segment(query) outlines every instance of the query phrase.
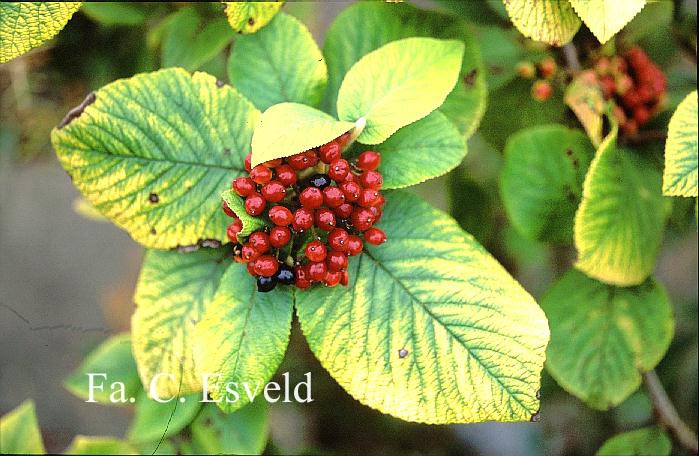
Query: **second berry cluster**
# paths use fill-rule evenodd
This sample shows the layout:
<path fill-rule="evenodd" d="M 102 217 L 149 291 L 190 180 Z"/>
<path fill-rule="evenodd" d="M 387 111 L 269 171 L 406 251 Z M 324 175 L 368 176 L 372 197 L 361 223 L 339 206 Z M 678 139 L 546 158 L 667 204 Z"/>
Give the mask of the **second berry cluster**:
<path fill-rule="evenodd" d="M 348 133 L 324 145 L 289 157 L 276 159 L 251 168 L 251 154 L 245 158 L 245 167 L 250 175 L 236 178 L 231 185 L 232 190 L 243 199 L 246 214 L 263 219 L 266 227 L 252 233 L 246 239 L 239 235 L 243 228 L 242 222 L 224 201 L 222 210 L 234 220 L 227 228 L 227 236 L 234 244 L 234 260 L 247 264 L 248 272 L 256 278 L 258 291 L 264 292 L 272 290 L 279 284 L 295 285 L 298 289 L 305 289 L 316 283 L 331 287 L 340 284 L 347 286 L 350 278 L 347 271 L 348 257 L 362 253 L 364 242 L 378 246 L 387 240 L 385 233 L 374 225 L 380 220 L 385 199 L 380 191 L 384 180 L 377 170 L 381 160 L 380 153 L 373 151 L 363 151 L 352 163 L 342 157 L 342 152 L 349 140 Z"/>

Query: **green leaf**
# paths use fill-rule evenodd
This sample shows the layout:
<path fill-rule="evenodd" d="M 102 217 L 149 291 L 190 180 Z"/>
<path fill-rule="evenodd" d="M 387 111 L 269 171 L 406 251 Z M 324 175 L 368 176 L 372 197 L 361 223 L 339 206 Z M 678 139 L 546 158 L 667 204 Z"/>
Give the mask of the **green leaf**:
<path fill-rule="evenodd" d="M 518 33 L 515 29 L 504 30 L 500 27 L 496 26 L 481 26 L 474 31 L 480 45 L 486 72 L 487 85 L 490 90 L 494 90 L 501 87 L 516 77 L 516 69 L 517 65 L 523 57 L 524 52 L 522 47 L 518 40 Z M 476 6 L 477 10 L 482 10 L 481 4 L 474 2 L 458 2 Z"/>
<path fill-rule="evenodd" d="M 195 328 L 193 344 L 197 369 L 200 377 L 207 373 L 220 374 L 209 379 L 209 395 L 224 412 L 231 412 L 249 403 L 249 399 L 244 388 L 246 382 L 249 386 L 251 393 L 261 394 L 265 384 L 270 380 L 283 360 L 290 333 L 292 313 L 292 297 L 289 289 L 279 287 L 271 292 L 261 293 L 257 291 L 255 283 L 244 266 L 236 264 L 228 269 L 221 279 L 221 285 L 208 306 L 203 319 Z M 238 383 L 239 401 L 227 394 L 226 385 L 231 382 Z"/>
<path fill-rule="evenodd" d="M 201 18 L 193 7 L 186 7 L 171 16 L 163 31 L 161 65 L 163 67 L 182 67 L 190 71 L 196 70 L 220 53 L 233 39 L 235 35 L 224 18 L 208 21 Z"/>
<path fill-rule="evenodd" d="M 594 154 L 594 149 L 586 136 L 577 130 L 572 130 L 560 125 L 545 125 L 522 130 L 509 138 L 505 151 L 505 160 L 501 171 L 499 184 L 501 197 L 508 216 L 514 227 L 527 239 L 568 243 L 572 240 L 574 216 L 582 195 L 582 186 L 587 169 Z"/>
<path fill-rule="evenodd" d="M 583 198 L 575 216 L 574 237 L 578 255 L 576 267 L 595 279 L 618 286 L 629 286 L 641 284 L 653 272 L 665 222 L 665 206 L 661 191 L 661 176 L 649 164 L 642 161 L 635 152 L 616 147 L 617 131 L 615 127 L 598 149 L 590 167 L 583 186 Z"/>
<path fill-rule="evenodd" d="M 66 24 L 72 16 L 81 6 L 81 2 L 1 2 L 0 7 L 0 63 L 4 63 L 17 57 L 40 45 L 55 36 Z"/>
<path fill-rule="evenodd" d="M 253 126 L 259 117 L 259 112 L 229 85 L 217 85 L 215 78 L 202 73 L 191 75 L 182 69 L 166 69 L 114 82 L 102 88 L 69 114 L 61 125 L 52 132 L 52 143 L 62 165 L 71 176 L 75 185 L 95 208 L 126 230 L 137 241 L 147 247 L 164 248 L 192 245 L 207 239 L 227 243 L 225 232 L 228 219 L 221 210 L 220 193 L 229 187 L 231 179 L 245 173 L 243 163 L 249 149 Z"/>
<path fill-rule="evenodd" d="M 203 249 L 196 252 L 185 254 L 174 251 L 148 250 L 145 255 L 134 298 L 137 307 L 132 319 L 133 352 L 137 363 L 142 383 L 148 387 L 156 373 L 172 373 L 175 379 L 161 378 L 156 382 L 156 390 L 162 397 L 201 391 L 201 378 L 196 375 L 194 364 L 192 332 L 220 285 L 221 277 L 232 264 L 229 249 Z"/>
<path fill-rule="evenodd" d="M 467 151 L 463 137 L 446 116 L 439 111 L 435 111 L 424 118 L 400 129 L 384 142 L 374 148 L 381 153 L 382 160 L 379 169 L 384 179 L 383 189 L 391 189 L 407 187 L 444 174 L 457 166 L 463 159 Z"/>
<path fill-rule="evenodd" d="M 571 41 L 581 24 L 580 18 L 575 13 L 568 0 L 503 0 L 509 16 L 515 26 L 525 37 L 544 42 L 554 46 L 561 46 Z"/>
<path fill-rule="evenodd" d="M 573 269 L 568 272 L 546 292 L 541 304 L 549 320 L 551 331 L 551 340 L 547 350 L 546 368 L 564 389 L 596 409 L 605 410 L 619 404 L 635 391 L 641 383 L 641 372 L 653 369 L 663 357 L 672 339 L 674 322 L 670 303 L 664 288 L 651 278 L 637 287 L 623 288 L 607 285 L 587 277 L 582 273 Z"/>
<path fill-rule="evenodd" d="M 582 124 L 595 147 L 599 146 L 602 140 L 603 117 L 605 112 L 606 106 L 595 72 L 592 70 L 585 70 L 576 76 L 566 89 L 564 99 L 566 105 L 570 107 Z"/>
<path fill-rule="evenodd" d="M 157 441 L 177 434 L 194 420 L 201 408 L 202 394 L 161 396 L 162 400 L 172 399 L 166 403 L 161 403 L 149 398 L 143 389 L 136 398 L 136 405 L 134 417 L 128 429 L 128 439 L 133 442 L 142 443 Z"/>
<path fill-rule="evenodd" d="M 622 1 L 614 0 L 569 0 L 572 7 L 585 24 L 603 45 L 618 32 L 638 14 L 646 4 L 646 0 L 626 0 Z"/>
<path fill-rule="evenodd" d="M 697 136 L 698 132 L 697 109 L 697 91 L 695 90 L 682 101 L 671 118 L 668 129 L 668 136 L 665 147 L 665 167 L 663 177 L 663 194 L 670 196 L 698 197 L 697 183 L 698 175 L 697 171 L 698 153 Z"/>
<path fill-rule="evenodd" d="M 366 125 L 356 140 L 366 144 L 378 144 L 384 141 L 400 128 L 424 117 L 436 109 L 442 104 L 457 82 L 465 45 L 459 40 L 439 40 L 431 38 L 407 38 L 402 40 L 391 42 L 364 56 L 352 66 L 345 76 L 338 94 L 337 105 L 338 116 L 342 120 L 355 122 L 361 118 L 366 119 Z"/>
<path fill-rule="evenodd" d="M 321 52 L 307 28 L 293 17 L 280 12 L 268 26 L 255 34 L 240 36 L 233 47 L 228 64 L 228 73 L 231 83 L 254 103 L 259 109 L 264 110 L 275 104 L 285 102 L 295 102 L 317 107 L 320 103 L 327 83 L 327 68 Z"/>
<path fill-rule="evenodd" d="M 266 2 L 262 1 L 258 2 L 235 1 L 233 2 L 224 2 L 226 15 L 230 25 L 236 32 L 245 34 L 254 33 L 271 21 L 284 4 L 284 1 L 278 1 Z"/>
<path fill-rule="evenodd" d="M 136 396 L 142 389 L 132 351 L 131 338 L 127 332 L 116 336 L 111 337 L 103 342 L 86 357 L 81 364 L 64 382 L 65 388 L 81 399 L 88 400 L 90 396 L 89 381 L 88 374 L 106 374 L 106 379 L 102 376 L 94 377 L 94 384 L 105 384 L 103 390 L 93 389 L 93 398 L 98 402 L 106 405 L 122 403 L 114 402 L 110 400 L 111 389 L 107 386 L 117 381 L 124 384 L 124 394 L 127 399 Z"/>
<path fill-rule="evenodd" d="M 326 105 L 328 112 L 336 113 L 336 102 L 340 85 L 349 69 L 363 56 L 390 42 L 414 36 L 422 36 L 446 39 L 456 39 L 462 41 L 465 47 L 459 78 L 460 82 L 455 86 L 440 109 L 457 127 L 467 137 L 476 129 L 485 109 L 486 88 L 484 67 L 481 60 L 479 46 L 471 31 L 470 25 L 460 18 L 431 11 L 419 9 L 407 3 L 365 2 L 358 2 L 343 11 L 327 31 L 324 50 L 329 72 L 329 78 Z"/>
<path fill-rule="evenodd" d="M 231 190 L 227 190 L 220 195 L 230 209 L 239 217 L 243 225 L 243 228 L 237 236 L 239 240 L 247 237 L 252 233 L 266 226 L 265 220 L 263 218 L 250 216 L 245 209 L 245 200 L 233 191 Z"/>
<path fill-rule="evenodd" d="M 219 409 L 212 405 L 206 405 L 191 426 L 193 453 L 204 454 L 261 454 L 264 450 L 267 443 L 269 432 L 269 406 L 264 400 L 258 400 L 233 413 L 225 414 Z"/>
<path fill-rule="evenodd" d="M 280 103 L 269 108 L 263 113 L 255 129 L 252 139 L 252 167 L 273 159 L 285 157 L 325 144 L 340 136 L 354 127 L 354 123 L 335 120 L 332 116 L 311 107 L 296 103 Z"/>
<path fill-rule="evenodd" d="M 0 452 L 4 454 L 44 454 L 46 451 L 44 447 L 36 415 L 34 402 L 31 400 L 27 400 L 19 406 L 4 416 L 0 420 Z"/>
<path fill-rule="evenodd" d="M 310 348 L 338 383 L 363 404 L 405 420 L 437 424 L 486 421 L 528 421 L 539 409 L 537 394 L 548 336 L 547 321 L 536 303 L 490 254 L 459 228 L 455 221 L 409 192 L 396 191 L 387 193 L 387 201 L 380 225 L 387 233 L 388 241 L 379 247 L 367 245 L 362 255 L 350 259 L 350 288 L 336 287 L 296 293 L 297 314 Z"/>
<path fill-rule="evenodd" d="M 142 24 L 145 20 L 147 16 L 146 12 L 138 5 L 134 5 L 128 2 L 85 2 L 82 7 L 81 12 L 91 19 L 100 23 L 106 26 L 116 26 L 120 25 L 131 26 Z"/>
<path fill-rule="evenodd" d="M 128 443 L 124 441 L 111 437 L 77 435 L 64 453 L 66 454 L 87 455 L 135 455 L 139 454 L 137 450 Z"/>
<path fill-rule="evenodd" d="M 656 427 L 647 427 L 617 435 L 607 440 L 597 452 L 595 456 L 668 456 L 671 454 L 672 444 L 667 434 Z"/>

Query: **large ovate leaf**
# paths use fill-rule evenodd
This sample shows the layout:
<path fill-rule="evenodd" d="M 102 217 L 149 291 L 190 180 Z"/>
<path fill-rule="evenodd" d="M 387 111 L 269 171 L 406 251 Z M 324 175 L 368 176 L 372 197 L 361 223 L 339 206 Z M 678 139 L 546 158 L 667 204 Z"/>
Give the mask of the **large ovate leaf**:
<path fill-rule="evenodd" d="M 211 404 L 204 406 L 201 412 L 191 426 L 192 442 L 191 440 L 192 449 L 191 454 L 261 454 L 264 450 L 267 443 L 269 432 L 269 404 L 260 398 L 259 399 L 235 412 L 226 414 Z"/>
<path fill-rule="evenodd" d="M 232 190 L 226 190 L 221 196 L 223 200 L 241 221 L 243 226 L 242 230 L 238 233 L 237 238 L 239 242 L 243 239 L 247 237 L 252 233 L 262 228 L 266 225 L 265 219 L 261 217 L 255 217 L 248 214 L 245 208 L 245 200 Z"/>
<path fill-rule="evenodd" d="M 71 393 L 84 400 L 88 400 L 90 396 L 90 380 L 88 374 L 106 374 L 106 378 L 102 376 L 93 376 L 93 385 L 104 384 L 102 390 L 94 388 L 92 392 L 93 399 L 104 405 L 116 404 L 125 405 L 120 402 L 114 402 L 109 399 L 112 391 L 109 387 L 113 382 L 121 382 L 124 386 L 124 395 L 127 400 L 139 393 L 142 389 L 132 351 L 131 336 L 125 333 L 110 338 L 103 342 L 86 357 L 78 368 L 64 381 L 64 385 Z"/>
<path fill-rule="evenodd" d="M 276 103 L 293 102 L 314 106 L 319 106 L 327 81 L 327 68 L 321 52 L 307 28 L 293 17 L 280 12 L 268 26 L 254 34 L 240 36 L 236 41 L 229 58 L 228 73 L 231 83 L 260 109 L 265 110 Z"/>
<path fill-rule="evenodd" d="M 211 76 L 201 73 L 191 74 L 176 68 L 142 74 L 109 84 L 87 98 L 83 104 L 69 113 L 61 125 L 52 132 L 52 143 L 62 165 L 71 176 L 75 185 L 95 208 L 126 230 L 135 240 L 148 247 L 160 248 L 193 245 L 203 240 L 226 241 L 225 231 L 228 219 L 221 210 L 220 193 L 227 188 L 232 178 L 245 173 L 243 162 L 249 150 L 253 128 L 260 115 L 253 105 L 229 86 L 220 84 Z"/>
<path fill-rule="evenodd" d="M 202 387 L 200 378 L 196 375 L 192 350 L 194 341 L 192 332 L 220 285 L 222 276 L 232 264 L 231 255 L 227 248 L 219 249 L 206 249 L 186 254 L 173 251 L 150 250 L 146 252 L 143 265 L 137 285 L 134 300 L 137 307 L 132 319 L 132 329 L 133 351 L 143 385 L 148 389 L 154 377 L 160 373 L 171 373 L 174 378 L 160 377 L 155 384 L 156 391 L 163 397 L 200 391 Z"/>
<path fill-rule="evenodd" d="M 283 1 L 234 1 L 232 2 L 223 2 L 225 5 L 225 12 L 229 23 L 233 30 L 239 33 L 245 34 L 254 33 L 269 23 L 282 7 L 284 3 Z"/>
<path fill-rule="evenodd" d="M 147 19 L 147 13 L 139 3 L 135 5 L 128 2 L 86 2 L 82 5 L 81 12 L 93 20 L 105 26 L 133 26 L 141 24 Z"/>
<path fill-rule="evenodd" d="M 34 401 L 28 400 L 10 412 L 0 418 L 0 453 L 5 454 L 45 454 L 45 450 L 36 415 Z"/>
<path fill-rule="evenodd" d="M 626 0 L 622 1 L 614 0 L 565 0 L 569 1 L 575 11 L 585 24 L 603 45 L 618 32 L 638 14 L 646 4 L 646 0 Z"/>
<path fill-rule="evenodd" d="M 150 398 L 143 389 L 136 398 L 135 413 L 128 430 L 128 437 L 131 442 L 145 444 L 163 439 L 177 434 L 194 420 L 201 408 L 202 393 L 184 395 L 160 396 L 161 400 L 168 400 L 168 402 L 162 403 Z"/>
<path fill-rule="evenodd" d="M 648 427 L 620 434 L 608 439 L 596 453 L 596 456 L 670 456 L 673 444 L 667 434 L 656 427 Z"/>
<path fill-rule="evenodd" d="M 465 136 L 469 136 L 476 128 L 484 112 L 486 95 L 485 70 L 480 55 L 479 45 L 470 30 L 469 24 L 457 17 L 436 12 L 419 9 L 407 3 L 365 2 L 358 2 L 343 11 L 328 29 L 324 49 L 324 53 L 328 64 L 329 78 L 326 105 L 328 112 L 337 112 L 336 104 L 339 88 L 346 74 L 353 65 L 365 55 L 392 41 L 414 36 L 423 36 L 459 40 L 464 43 L 465 50 L 463 56 L 459 80 L 440 108 Z"/>
<path fill-rule="evenodd" d="M 293 155 L 327 143 L 340 136 L 354 127 L 354 123 L 336 120 L 331 116 L 314 108 L 299 103 L 280 103 L 269 108 L 263 113 L 255 129 L 252 139 L 252 166 L 274 159 Z"/>
<path fill-rule="evenodd" d="M 503 0 L 510 18 L 519 31 L 526 37 L 556 46 L 561 46 L 569 42 L 580 27 L 581 21 L 571 6 L 569 0 Z"/>
<path fill-rule="evenodd" d="M 537 394 L 548 336 L 547 320 L 538 305 L 472 237 L 461 230 L 455 221 L 407 191 L 389 192 L 380 227 L 386 231 L 388 242 L 378 247 L 367 245 L 365 253 L 349 260 L 350 287 L 320 288 L 296 294 L 296 308 L 301 327 L 313 352 L 338 383 L 360 402 L 405 420 L 432 423 L 529 420 L 539 409 Z"/>
<path fill-rule="evenodd" d="M 545 125 L 522 130 L 509 138 L 505 151 L 505 158 L 499 181 L 500 192 L 507 215 L 515 228 L 525 237 L 531 240 L 566 242 L 572 241 L 574 216 L 582 195 L 582 187 L 586 172 L 594 154 L 594 149 L 585 135 L 577 130 L 572 130 L 560 125 Z"/>
<path fill-rule="evenodd" d="M 602 140 L 603 118 L 606 108 L 606 104 L 596 75 L 593 70 L 585 70 L 576 76 L 566 89 L 564 99 L 565 103 L 569 106 L 585 129 L 592 142 L 595 147 L 599 146 Z"/>
<path fill-rule="evenodd" d="M 570 270 L 546 292 L 541 304 L 548 318 L 551 331 L 551 340 L 547 350 L 547 370 L 565 390 L 584 401 L 593 408 L 604 410 L 619 404 L 637 389 L 641 382 L 641 372 L 653 369 L 665 354 L 672 338 L 674 325 L 671 306 L 664 288 L 651 278 L 639 286 L 624 288 L 607 285 L 590 278 L 576 270 Z"/>
<path fill-rule="evenodd" d="M 4 63 L 21 55 L 38 46 L 55 36 L 66 24 L 72 16 L 81 7 L 81 2 L 1 2 L 0 7 L 0 63 Z"/>
<path fill-rule="evenodd" d="M 617 131 L 616 126 L 599 147 L 584 182 L 582 201 L 575 216 L 574 239 L 578 254 L 576 267 L 591 277 L 613 285 L 629 286 L 641 284 L 653 271 L 664 228 L 666 210 L 661 191 L 661 176 L 650 164 L 641 160 L 635 152 L 617 147 L 616 142 Z"/>
<path fill-rule="evenodd" d="M 366 119 L 366 125 L 356 140 L 366 144 L 378 144 L 384 141 L 400 128 L 424 117 L 436 109 L 442 104 L 457 82 L 465 47 L 461 41 L 414 37 L 391 42 L 364 56 L 349 69 L 340 87 L 337 102 L 338 117 L 342 120 L 354 122 L 361 118 Z"/>
<path fill-rule="evenodd" d="M 76 435 L 70 445 L 65 451 L 65 454 L 76 455 L 136 455 L 140 453 L 128 442 L 112 437 Z"/>
<path fill-rule="evenodd" d="M 445 115 L 437 110 L 426 117 L 414 123 L 400 129 L 384 142 L 373 148 L 381 153 L 381 164 L 379 169 L 384 179 L 383 188 L 388 189 L 407 187 L 444 174 L 457 166 L 463 159 L 467 151 L 465 142 L 461 134 Z"/>
<path fill-rule="evenodd" d="M 260 394 L 283 360 L 290 333 L 293 301 L 290 288 L 281 286 L 271 292 L 259 293 L 254 280 L 243 265 L 235 264 L 221 278 L 221 285 L 208 306 L 203 319 L 195 328 L 193 343 L 197 371 L 200 377 L 206 374 L 216 374 L 208 380 L 210 396 L 224 412 L 232 412 L 251 402 L 244 387 L 247 383 L 250 392 Z M 226 385 L 232 382 L 236 383 L 239 395 L 238 401 L 226 391 Z"/>
<path fill-rule="evenodd" d="M 682 101 L 671 118 L 668 129 L 668 136 L 665 147 L 665 167 L 663 177 L 663 194 L 673 196 L 698 197 L 697 185 L 698 145 L 697 139 L 698 131 L 697 108 L 697 91 L 695 90 Z"/>

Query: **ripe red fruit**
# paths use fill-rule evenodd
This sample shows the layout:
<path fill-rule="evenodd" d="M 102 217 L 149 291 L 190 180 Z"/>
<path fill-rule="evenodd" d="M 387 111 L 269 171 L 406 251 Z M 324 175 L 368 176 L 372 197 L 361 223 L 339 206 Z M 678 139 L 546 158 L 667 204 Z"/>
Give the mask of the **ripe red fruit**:
<path fill-rule="evenodd" d="M 279 166 L 283 163 L 283 160 L 280 158 L 276 159 L 274 159 L 263 163 L 263 165 L 269 168 L 275 168 Z"/>
<path fill-rule="evenodd" d="M 368 188 L 379 190 L 383 183 L 383 179 L 380 173 L 376 171 L 369 170 L 362 173 L 359 178 L 361 186 Z"/>
<path fill-rule="evenodd" d="M 270 277 L 276 274 L 278 270 L 279 266 L 279 262 L 274 256 L 268 255 L 262 255 L 255 260 L 254 270 L 257 275 L 265 277 Z"/>
<path fill-rule="evenodd" d="M 234 179 L 231 185 L 231 187 L 239 196 L 244 197 L 248 196 L 255 191 L 256 187 L 254 182 L 248 177 L 239 177 Z"/>
<path fill-rule="evenodd" d="M 297 210 L 293 215 L 293 220 L 292 225 L 295 231 L 300 232 L 309 229 L 313 226 L 314 218 L 314 214 L 312 210 L 302 207 Z"/>
<path fill-rule="evenodd" d="M 348 262 L 347 257 L 345 253 L 333 250 L 327 254 L 327 260 L 326 258 L 327 267 L 329 271 L 339 271 L 344 270 L 347 266 Z"/>
<path fill-rule="evenodd" d="M 305 153 L 301 153 L 292 156 L 287 159 L 289 166 L 298 171 L 308 168 L 310 165 L 311 167 L 309 157 L 304 154 Z"/>
<path fill-rule="evenodd" d="M 272 180 L 266 184 L 262 187 L 261 192 L 263 196 L 267 201 L 275 203 L 280 201 L 284 199 L 286 192 L 285 188 L 283 184 L 277 180 Z"/>
<path fill-rule="evenodd" d="M 354 227 L 358 230 L 363 232 L 370 228 L 375 221 L 375 217 L 369 209 L 360 207 L 354 209 L 351 216 L 351 220 Z"/>
<path fill-rule="evenodd" d="M 299 201 L 303 207 L 311 209 L 316 209 L 321 207 L 323 203 L 323 194 L 321 190 L 315 187 L 307 187 L 300 193 L 299 197 Z"/>
<path fill-rule="evenodd" d="M 339 284 L 342 279 L 342 272 L 336 271 L 328 271 L 325 276 L 325 277 L 323 281 L 324 284 L 329 287 L 333 287 Z"/>
<path fill-rule="evenodd" d="M 294 283 L 297 288 L 302 289 L 308 289 L 311 285 L 310 275 L 306 266 L 296 266 L 294 269 L 294 273 L 295 281 Z"/>
<path fill-rule="evenodd" d="M 286 164 L 278 166 L 275 170 L 277 179 L 285 186 L 291 186 L 295 184 L 297 180 L 296 174 L 293 168 Z"/>
<path fill-rule="evenodd" d="M 331 231 L 335 228 L 336 224 L 336 220 L 335 215 L 330 209 L 322 208 L 317 210 L 315 214 L 315 223 L 317 227 L 325 231 Z"/>
<path fill-rule="evenodd" d="M 358 236 L 354 235 L 349 235 L 347 243 L 347 251 L 350 256 L 355 256 L 362 252 L 363 248 L 363 242 Z"/>
<path fill-rule="evenodd" d="M 247 172 L 250 173 L 251 171 L 251 159 L 252 157 L 250 152 L 245 158 L 244 162 L 244 166 Z"/>
<path fill-rule="evenodd" d="M 374 224 L 378 223 L 382 215 L 382 211 L 378 205 L 377 206 L 373 206 L 368 209 L 373 213 L 374 217 Z"/>
<path fill-rule="evenodd" d="M 347 145 L 349 141 L 351 136 L 349 132 L 347 132 L 342 135 L 335 140 L 341 147 L 343 147 Z"/>
<path fill-rule="evenodd" d="M 367 150 L 360 154 L 357 160 L 357 166 L 364 171 L 375 170 L 378 168 L 381 162 L 381 157 L 379 153 L 375 151 Z"/>
<path fill-rule="evenodd" d="M 241 257 L 243 261 L 247 262 L 255 260 L 260 256 L 260 252 L 258 252 L 248 241 L 241 247 Z"/>
<path fill-rule="evenodd" d="M 249 236 L 248 241 L 258 253 L 266 253 L 270 248 L 270 239 L 268 234 L 262 231 L 258 231 L 253 233 Z"/>
<path fill-rule="evenodd" d="M 324 188 L 322 192 L 323 194 L 323 200 L 326 206 L 330 208 L 335 208 L 339 206 L 345 202 L 345 196 L 341 189 L 333 186 Z"/>
<path fill-rule="evenodd" d="M 285 226 L 276 226 L 271 229 L 269 236 L 269 241 L 271 246 L 275 248 L 281 248 L 288 244 L 291 239 L 291 231 Z"/>
<path fill-rule="evenodd" d="M 547 79 L 553 76 L 557 69 L 557 65 L 554 59 L 550 57 L 545 57 L 539 64 L 539 71 L 542 78 Z"/>
<path fill-rule="evenodd" d="M 380 245 L 386 241 L 386 235 L 384 231 L 376 227 L 372 227 L 367 230 L 364 234 L 364 238 L 367 243 L 374 245 Z"/>
<path fill-rule="evenodd" d="M 292 223 L 294 219 L 293 215 L 289 209 L 283 206 L 278 205 L 272 207 L 269 211 L 269 217 L 272 222 L 273 223 L 278 226 L 286 226 Z"/>
<path fill-rule="evenodd" d="M 359 197 L 361 190 L 361 186 L 357 182 L 351 181 L 344 181 L 339 187 L 343 192 L 345 196 L 345 200 L 348 202 L 355 202 Z"/>
<path fill-rule="evenodd" d="M 328 236 L 328 244 L 333 250 L 341 252 L 346 252 L 348 248 L 347 244 L 348 242 L 349 235 L 346 230 L 341 228 L 337 228 L 330 232 Z"/>
<path fill-rule="evenodd" d="M 238 242 L 237 235 L 243 229 L 241 220 L 237 220 L 232 223 L 228 225 L 226 232 L 227 236 L 231 242 L 236 243 Z"/>
<path fill-rule="evenodd" d="M 312 262 L 308 264 L 308 275 L 312 281 L 322 282 L 325 278 L 327 272 L 327 268 L 325 262 Z"/>
<path fill-rule="evenodd" d="M 344 159 L 340 158 L 332 161 L 329 166 L 328 173 L 329 177 L 339 183 L 343 182 L 347 176 L 350 172 L 350 167 L 349 163 Z"/>
<path fill-rule="evenodd" d="M 646 123 L 650 119 L 651 115 L 648 109 L 643 106 L 638 106 L 634 111 L 633 115 L 635 120 L 638 125 L 642 125 Z"/>
<path fill-rule="evenodd" d="M 255 260 L 251 261 L 248 261 L 246 265 L 248 273 L 253 276 L 257 276 L 257 275 L 255 271 Z"/>
<path fill-rule="evenodd" d="M 315 262 L 319 262 L 323 261 L 326 257 L 327 251 L 325 245 L 321 242 L 317 240 L 314 240 L 307 245 L 304 252 L 306 256 L 310 261 Z"/>
<path fill-rule="evenodd" d="M 340 158 L 341 154 L 341 147 L 339 143 L 335 141 L 332 141 L 319 147 L 319 154 L 320 160 L 327 164 L 329 164 L 336 159 Z"/>
<path fill-rule="evenodd" d="M 354 207 L 352 204 L 348 203 L 344 203 L 339 206 L 335 208 L 334 207 L 334 212 L 337 218 L 342 219 L 348 219 L 351 215 L 352 211 Z"/>
<path fill-rule="evenodd" d="M 346 287 L 348 286 L 349 280 L 349 274 L 346 270 L 342 272 L 342 276 L 340 282 L 340 284 Z"/>
<path fill-rule="evenodd" d="M 317 165 L 319 161 L 318 152 L 314 149 L 312 149 L 305 152 L 304 151 L 304 155 L 308 160 L 308 167 L 313 167 Z"/>
<path fill-rule="evenodd" d="M 365 207 L 370 207 L 378 205 L 380 201 L 380 195 L 378 191 L 370 188 L 365 188 L 367 189 L 363 189 L 357 202 L 360 206 Z"/>
<path fill-rule="evenodd" d="M 263 165 L 256 165 L 250 172 L 250 177 L 252 181 L 258 184 L 263 185 L 269 182 L 272 178 L 272 171 L 268 168 Z"/>
<path fill-rule="evenodd" d="M 246 211 L 249 215 L 253 216 L 257 216 L 261 214 L 264 210 L 266 206 L 266 202 L 262 195 L 258 193 L 254 193 L 245 198 L 245 205 Z"/>
<path fill-rule="evenodd" d="M 230 217 L 237 218 L 236 214 L 233 212 L 225 201 L 222 201 L 222 208 L 225 214 Z"/>
<path fill-rule="evenodd" d="M 532 86 L 531 91 L 531 95 L 533 99 L 539 102 L 543 102 L 549 99 L 553 91 L 552 87 L 549 82 L 542 80 L 536 80 Z"/>

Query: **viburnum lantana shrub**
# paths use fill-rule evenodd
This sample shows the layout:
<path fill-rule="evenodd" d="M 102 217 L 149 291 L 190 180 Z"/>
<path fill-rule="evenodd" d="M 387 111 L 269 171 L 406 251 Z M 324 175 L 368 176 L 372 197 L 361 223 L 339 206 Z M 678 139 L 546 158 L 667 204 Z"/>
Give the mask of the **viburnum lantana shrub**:
<path fill-rule="evenodd" d="M 539 410 L 538 390 L 549 328 L 540 307 L 479 244 L 450 218 L 404 188 L 446 173 L 460 163 L 466 152 L 465 139 L 475 128 L 483 111 L 484 87 L 482 64 L 473 38 L 462 20 L 406 5 L 358 4 L 342 13 L 329 30 L 323 54 L 299 21 L 281 12 L 256 33 L 239 36 L 231 54 L 228 85 L 206 74 L 171 68 L 113 82 L 92 94 L 53 131 L 52 141 L 61 162 L 79 190 L 101 212 L 148 249 L 135 296 L 137 307 L 132 323 L 132 344 L 140 378 L 146 386 L 158 372 L 173 372 L 176 381 L 163 377 L 157 388 L 163 394 L 192 394 L 202 390 L 201 373 L 223 373 L 208 393 L 226 413 L 244 406 L 249 400 L 225 401 L 225 384 L 232 382 L 267 382 L 284 357 L 294 310 L 312 351 L 339 384 L 362 403 L 406 420 L 434 423 L 530 420 Z"/>

